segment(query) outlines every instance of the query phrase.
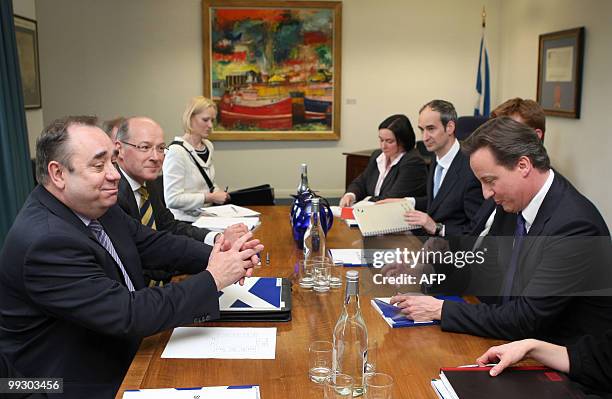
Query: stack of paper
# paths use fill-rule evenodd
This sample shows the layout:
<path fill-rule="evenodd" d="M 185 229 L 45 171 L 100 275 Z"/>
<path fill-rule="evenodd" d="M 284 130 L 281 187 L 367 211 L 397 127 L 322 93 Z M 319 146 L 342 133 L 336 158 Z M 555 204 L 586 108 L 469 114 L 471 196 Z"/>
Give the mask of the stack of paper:
<path fill-rule="evenodd" d="M 367 263 L 364 257 L 361 249 L 330 249 L 330 253 L 333 260 L 334 264 L 341 264 L 347 266 L 367 266 Z"/>
<path fill-rule="evenodd" d="M 193 224 L 194 226 L 202 228 L 206 228 L 212 231 L 222 231 L 230 226 L 238 223 L 242 223 L 246 225 L 249 230 L 253 230 L 258 226 L 260 222 L 258 217 L 222 217 L 200 216 Z"/>
<path fill-rule="evenodd" d="M 177 399 L 260 399 L 260 393 L 259 386 L 255 385 L 253 386 L 245 385 L 243 386 L 227 386 L 209 387 L 187 388 L 146 389 L 136 390 L 128 390 L 124 392 L 123 399 L 169 399 L 167 398 Z"/>
<path fill-rule="evenodd" d="M 215 206 L 210 207 L 201 208 L 202 212 L 202 216 L 208 216 L 227 217 L 231 218 L 240 217 L 248 217 L 259 216 L 260 213 L 245 207 L 241 207 L 236 205 L 230 204 L 225 205 Z"/>

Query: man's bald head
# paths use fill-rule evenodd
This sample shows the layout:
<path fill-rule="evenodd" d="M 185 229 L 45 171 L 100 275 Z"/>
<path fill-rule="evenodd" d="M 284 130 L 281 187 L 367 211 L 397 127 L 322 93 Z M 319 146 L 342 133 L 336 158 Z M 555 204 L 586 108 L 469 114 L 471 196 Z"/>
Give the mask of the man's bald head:
<path fill-rule="evenodd" d="M 164 134 L 160 125 L 150 118 L 141 116 L 127 118 L 121 125 L 117 133 L 117 148 L 119 152 L 117 161 L 122 170 L 128 174 L 131 178 L 143 184 L 147 181 L 155 180 L 160 172 L 165 154 L 165 149 Z"/>

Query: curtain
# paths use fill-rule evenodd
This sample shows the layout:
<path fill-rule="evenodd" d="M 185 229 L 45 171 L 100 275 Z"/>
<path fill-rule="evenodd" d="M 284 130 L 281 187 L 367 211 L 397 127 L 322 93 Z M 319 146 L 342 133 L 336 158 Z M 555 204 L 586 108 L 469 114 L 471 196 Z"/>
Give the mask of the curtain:
<path fill-rule="evenodd" d="M 2 246 L 7 233 L 14 219 L 34 185 L 29 150 L 23 97 L 13 18 L 12 1 L 1 0 L 0 5 L 0 246 Z"/>

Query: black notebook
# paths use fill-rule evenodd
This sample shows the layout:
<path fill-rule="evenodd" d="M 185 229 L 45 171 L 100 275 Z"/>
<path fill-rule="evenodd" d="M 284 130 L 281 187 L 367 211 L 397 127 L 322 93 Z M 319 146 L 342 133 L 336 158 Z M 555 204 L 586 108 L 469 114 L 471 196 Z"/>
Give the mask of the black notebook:
<path fill-rule="evenodd" d="M 585 396 L 565 374 L 545 367 L 533 366 L 531 367 L 511 367 L 504 370 L 500 375 L 492 378 L 489 374 L 491 367 L 475 367 L 441 368 L 440 373 L 440 378 L 449 395 L 449 399 L 487 399 L 491 398 L 500 399 L 530 398 L 545 399 L 574 398 L 584 398 Z M 447 396 L 441 396 L 440 392 L 436 390 L 438 395 L 447 399 Z"/>

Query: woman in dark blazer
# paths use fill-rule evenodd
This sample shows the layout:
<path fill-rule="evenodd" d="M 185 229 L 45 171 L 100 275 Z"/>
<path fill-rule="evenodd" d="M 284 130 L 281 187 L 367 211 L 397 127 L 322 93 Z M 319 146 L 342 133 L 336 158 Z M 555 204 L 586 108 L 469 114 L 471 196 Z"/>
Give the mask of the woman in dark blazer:
<path fill-rule="evenodd" d="M 379 134 L 380 150 L 374 151 L 364 172 L 351 183 L 340 201 L 340 206 L 351 206 L 356 202 L 370 196 L 370 201 L 375 201 L 387 198 L 414 197 L 426 195 L 426 184 L 427 168 L 415 147 L 415 133 L 407 116 L 399 114 L 395 114 L 385 119 L 379 126 Z"/>
<path fill-rule="evenodd" d="M 602 337 L 584 336 L 574 343 L 567 346 L 561 346 L 534 339 L 527 339 L 493 347 L 476 360 L 481 367 L 490 362 L 498 362 L 490 371 L 491 376 L 498 376 L 505 368 L 526 358 L 531 358 L 547 366 L 568 374 L 570 378 L 582 384 L 586 392 L 611 397 L 612 391 L 612 330 L 605 333 Z"/>

